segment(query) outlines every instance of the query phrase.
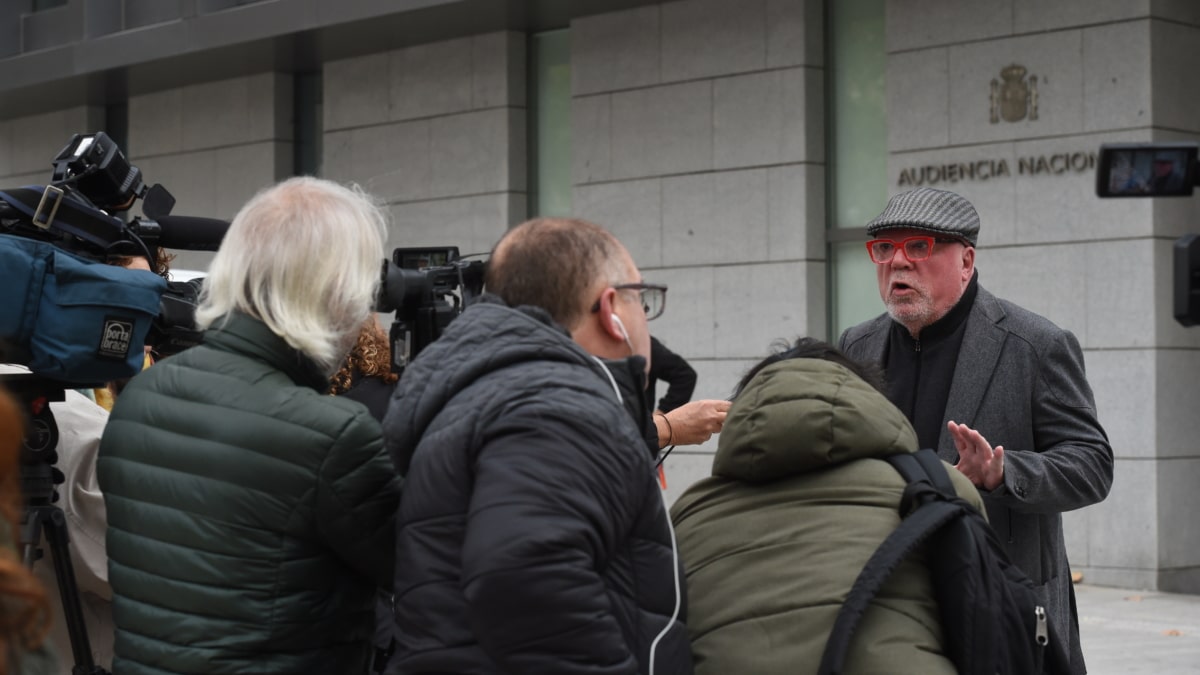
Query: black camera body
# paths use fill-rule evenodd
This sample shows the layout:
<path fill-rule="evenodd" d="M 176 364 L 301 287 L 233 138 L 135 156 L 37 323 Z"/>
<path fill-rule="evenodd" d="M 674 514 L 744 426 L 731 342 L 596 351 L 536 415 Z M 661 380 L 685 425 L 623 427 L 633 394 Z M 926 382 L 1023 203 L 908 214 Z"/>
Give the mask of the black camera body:
<path fill-rule="evenodd" d="M 0 229 L 12 269 L 2 270 L 43 299 L 56 293 L 59 306 L 51 302 L 13 302 L 0 309 L 0 339 L 9 343 L 10 358 L 30 366 L 33 372 L 76 383 L 131 377 L 141 367 L 141 344 L 124 344 L 135 340 L 121 340 L 121 359 L 103 348 L 109 334 L 139 338 L 146 334 L 149 345 L 163 357 L 200 342 L 193 317 L 201 286 L 196 282 L 168 282 L 152 296 L 138 302 L 138 316 L 153 316 L 151 330 L 135 333 L 129 331 L 131 311 L 120 279 L 106 280 L 114 284 L 113 296 L 89 300 L 104 316 L 104 328 L 87 319 L 78 337 L 68 336 L 58 349 L 83 354 L 95 350 L 94 368 L 75 367 L 64 360 L 48 372 L 29 348 L 40 327 L 56 324 L 56 312 L 75 317 L 78 289 L 89 282 L 65 278 L 64 264 L 81 269 L 127 257 L 144 256 L 152 269 L 158 268 L 159 247 L 195 250 L 216 250 L 229 224 L 216 219 L 170 216 L 175 200 L 162 185 L 146 186 L 140 170 L 128 162 L 117 146 L 105 133 L 75 134 L 54 159 L 50 184 L 0 189 Z M 145 215 L 126 221 L 114 214 L 131 208 L 140 198 Z M 97 340 L 91 336 L 98 329 L 107 337 Z M 103 358 L 113 359 L 106 368 L 99 360 Z M 69 256 L 47 253 L 56 250 L 65 251 Z M 143 273 L 127 272 L 130 278 Z M 96 378 L 96 372 L 110 377 Z M 101 294 L 97 285 L 93 296 Z"/>
<path fill-rule="evenodd" d="M 146 187 L 140 169 L 127 161 L 115 143 L 103 131 L 92 134 L 76 134 L 52 161 L 53 171 L 49 185 L 7 189 L 0 201 L 0 218 L 5 218 L 4 232 L 50 242 L 78 255 L 103 262 L 114 256 L 146 256 L 152 267 L 156 266 L 157 246 L 190 250 L 216 250 L 228 226 L 224 221 L 202 218 L 170 216 L 176 200 L 161 184 Z M 112 214 L 127 211 L 140 198 L 145 214 L 125 221 Z"/>
<path fill-rule="evenodd" d="M 448 324 L 464 310 L 466 306 L 482 292 L 484 265 L 483 261 L 462 259 L 456 246 L 427 248 L 398 248 L 393 251 L 392 259 L 383 261 L 380 290 L 375 311 L 386 313 L 396 312 L 390 331 L 390 338 L 393 372 L 400 373 L 427 346 L 441 335 Z"/>

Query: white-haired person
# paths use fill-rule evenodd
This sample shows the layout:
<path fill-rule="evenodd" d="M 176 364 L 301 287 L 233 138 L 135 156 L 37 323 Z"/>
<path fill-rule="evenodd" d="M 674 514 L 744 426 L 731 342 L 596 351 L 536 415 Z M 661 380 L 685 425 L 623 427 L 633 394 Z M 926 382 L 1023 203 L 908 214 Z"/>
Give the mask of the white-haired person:
<path fill-rule="evenodd" d="M 210 266 L 197 314 L 204 342 L 136 375 L 118 398 L 101 442 L 98 472 L 108 509 L 107 543 L 116 629 L 114 673 L 365 673 L 371 653 L 376 588 L 391 588 L 395 520 L 400 482 L 382 444 L 379 424 L 361 403 L 324 394 L 373 307 L 385 241 L 385 218 L 367 195 L 318 178 L 293 178 L 257 194 L 238 212 Z"/>

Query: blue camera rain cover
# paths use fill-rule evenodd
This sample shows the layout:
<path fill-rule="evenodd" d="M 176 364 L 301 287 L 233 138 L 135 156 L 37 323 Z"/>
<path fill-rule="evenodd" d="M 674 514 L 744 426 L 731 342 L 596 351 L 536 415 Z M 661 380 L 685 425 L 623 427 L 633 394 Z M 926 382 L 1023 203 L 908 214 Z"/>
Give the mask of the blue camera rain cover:
<path fill-rule="evenodd" d="M 158 310 L 167 281 L 149 271 L 127 269 L 91 261 L 44 242 L 8 235 L 0 235 L 0 283 L 5 299 L 0 310 L 0 338 L 5 344 L 7 361 L 24 364 L 36 374 L 70 383 L 95 384 L 136 374 L 142 368 L 145 339 Z"/>

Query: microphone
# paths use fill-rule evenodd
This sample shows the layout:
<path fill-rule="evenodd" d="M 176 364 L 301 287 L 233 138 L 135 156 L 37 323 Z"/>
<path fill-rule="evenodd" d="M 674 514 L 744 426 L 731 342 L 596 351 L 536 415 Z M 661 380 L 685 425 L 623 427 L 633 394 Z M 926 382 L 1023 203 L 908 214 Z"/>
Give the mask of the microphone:
<path fill-rule="evenodd" d="M 229 227 L 229 222 L 216 219 L 200 217 L 164 215 L 155 220 L 138 219 L 130 224 L 130 229 L 136 234 L 165 248 L 204 251 L 216 251 Z"/>

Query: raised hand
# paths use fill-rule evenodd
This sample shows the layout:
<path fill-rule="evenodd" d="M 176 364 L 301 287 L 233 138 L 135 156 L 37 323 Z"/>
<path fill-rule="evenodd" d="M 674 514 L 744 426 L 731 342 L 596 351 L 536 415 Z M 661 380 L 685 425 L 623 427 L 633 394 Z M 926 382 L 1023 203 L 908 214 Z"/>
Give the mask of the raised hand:
<path fill-rule="evenodd" d="M 965 425 L 949 421 L 947 426 L 953 438 L 960 458 L 955 467 L 978 488 L 990 491 L 995 489 L 1003 482 L 1004 468 L 1004 450 L 1002 446 L 992 447 L 982 435 Z"/>

